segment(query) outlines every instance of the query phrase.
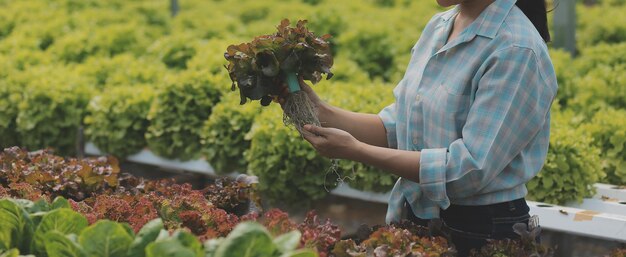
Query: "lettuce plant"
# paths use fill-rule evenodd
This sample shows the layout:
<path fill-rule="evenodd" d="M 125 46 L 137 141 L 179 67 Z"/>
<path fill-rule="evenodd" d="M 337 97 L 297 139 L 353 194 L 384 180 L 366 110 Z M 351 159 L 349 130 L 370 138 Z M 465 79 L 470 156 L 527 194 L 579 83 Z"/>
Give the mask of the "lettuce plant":
<path fill-rule="evenodd" d="M 145 135 L 149 148 L 158 155 L 168 158 L 175 158 L 183 160 L 193 159 L 200 156 L 201 144 L 200 134 L 204 123 L 211 113 L 212 107 L 219 102 L 221 95 L 219 87 L 220 80 L 198 71 L 187 71 L 168 79 L 164 87 L 157 92 L 147 116 L 150 124 Z"/>
<path fill-rule="evenodd" d="M 331 36 L 325 35 L 319 38 L 305 27 L 307 20 L 299 20 L 295 28 L 289 26 L 289 20 L 285 18 L 277 28 L 277 34 L 258 36 L 252 42 L 229 46 L 224 56 L 230 62 L 227 67 L 232 83 L 232 91 L 239 87 L 240 97 L 240 104 L 245 104 L 247 99 L 260 100 L 262 106 L 268 106 L 272 101 L 284 101 L 283 107 L 284 113 L 283 120 L 286 125 L 293 125 L 298 131 L 302 132 L 303 126 L 307 124 L 320 125 L 315 108 L 307 94 L 301 91 L 299 79 L 308 80 L 315 84 L 321 80 L 322 74 L 327 74 L 327 79 L 331 78 L 334 74 L 330 71 L 333 61 L 328 40 Z"/>
<path fill-rule="evenodd" d="M 593 144 L 601 149 L 602 167 L 607 176 L 603 181 L 613 184 L 622 185 L 626 185 L 626 170 L 622 167 L 626 167 L 626 128 L 626 111 L 621 109 L 608 108 L 596 113 L 593 117 L 590 122 L 583 125 L 583 130 L 587 131 L 594 139 Z"/>
<path fill-rule="evenodd" d="M 21 101 L 22 95 L 16 86 L 12 86 L 11 83 L 5 80 L 1 80 L 0 83 L 0 148 L 4 148 L 17 145 L 20 145 L 18 138 L 16 119 L 18 115 L 18 111 L 17 104 Z"/>
<path fill-rule="evenodd" d="M 393 225 L 379 227 L 374 231 L 361 242 L 357 244 L 354 240 L 350 239 L 341 241 L 337 243 L 332 251 L 335 257 L 354 257 L 377 256 L 432 256 L 449 257 L 456 256 L 456 252 L 447 242 L 445 238 L 425 236 L 408 229 L 401 228 Z"/>
<path fill-rule="evenodd" d="M 88 114 L 84 120 L 86 127 L 85 131 L 86 137 L 104 152 L 122 159 L 143 149 L 146 145 L 146 140 L 144 136 L 149 125 L 147 117 L 150 106 L 154 96 L 154 91 L 151 87 L 139 86 L 131 87 L 116 87 L 109 90 L 105 93 L 92 98 L 88 106 Z"/>
<path fill-rule="evenodd" d="M 252 257 L 256 256 L 273 257 L 314 257 L 318 256 L 313 250 L 295 250 L 298 246 L 300 241 L 301 233 L 296 230 L 273 238 L 267 230 L 262 225 L 252 222 L 243 222 L 236 227 L 226 238 L 212 240 L 205 243 L 207 254 L 204 256 L 211 257 L 226 257 L 231 256 Z"/>
<path fill-rule="evenodd" d="M 330 34 L 318 37 L 306 28 L 306 20 L 297 21 L 296 27 L 290 27 L 290 20 L 284 19 L 278 27 L 276 34 L 257 36 L 252 42 L 229 46 L 224 56 L 229 62 L 227 67 L 232 83 L 232 90 L 239 89 L 242 104 L 246 103 L 247 99 L 254 100 L 261 100 L 261 105 L 267 105 L 274 99 L 280 96 L 286 87 L 288 73 L 295 73 L 314 84 L 320 81 L 322 74 L 327 74 L 327 80 L 333 76 L 331 69 L 333 62 L 328 41 Z"/>
<path fill-rule="evenodd" d="M 253 124 L 254 118 L 260 111 L 251 105 L 239 107 L 235 101 L 238 96 L 231 94 L 227 94 L 222 99 L 212 110 L 211 116 L 204 124 L 201 134 L 204 156 L 218 174 L 226 174 L 234 171 L 245 172 L 247 163 L 245 159 L 240 157 L 250 148 L 250 140 L 244 137 L 250 130 Z"/>
<path fill-rule="evenodd" d="M 77 135 L 85 114 L 85 110 L 93 91 L 84 85 L 85 78 L 73 74 L 69 69 L 63 68 L 47 68 L 30 69 L 23 74 L 30 76 L 23 83 L 22 99 L 17 106 L 19 111 L 16 120 L 16 127 L 22 145 L 28 148 L 37 149 L 48 147 L 53 147 L 63 154 L 70 154 L 75 152 Z"/>

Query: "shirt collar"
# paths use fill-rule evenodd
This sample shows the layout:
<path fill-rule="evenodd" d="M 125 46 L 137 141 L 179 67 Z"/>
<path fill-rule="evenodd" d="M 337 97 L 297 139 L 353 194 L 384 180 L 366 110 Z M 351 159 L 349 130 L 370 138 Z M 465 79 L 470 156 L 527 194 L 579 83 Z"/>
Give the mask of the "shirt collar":
<path fill-rule="evenodd" d="M 440 18 L 442 21 L 442 23 L 448 22 L 452 17 L 458 13 L 459 9 L 459 5 L 456 5 L 456 6 L 449 10 L 441 14 Z"/>
<path fill-rule="evenodd" d="M 489 6 L 479 17 L 477 20 L 479 25 L 475 34 L 491 38 L 494 38 L 509 13 L 516 4 L 517 0 L 497 0 Z"/>
<path fill-rule="evenodd" d="M 488 6 L 474 22 L 467 28 L 466 28 L 471 35 L 479 35 L 491 38 L 494 38 L 505 19 L 515 4 L 517 0 L 495 0 L 492 4 Z M 452 9 L 444 13 L 440 16 L 441 20 L 441 24 L 444 24 L 451 20 L 459 11 L 459 4 Z"/>

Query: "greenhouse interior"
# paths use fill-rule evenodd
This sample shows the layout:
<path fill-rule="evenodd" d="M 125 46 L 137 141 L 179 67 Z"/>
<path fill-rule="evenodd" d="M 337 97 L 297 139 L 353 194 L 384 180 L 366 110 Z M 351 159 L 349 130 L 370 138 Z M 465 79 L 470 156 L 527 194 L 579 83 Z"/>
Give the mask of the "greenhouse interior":
<path fill-rule="evenodd" d="M 626 0 L 418 0 L 0 0 L 0 257 L 467 257 L 626 257 Z"/>

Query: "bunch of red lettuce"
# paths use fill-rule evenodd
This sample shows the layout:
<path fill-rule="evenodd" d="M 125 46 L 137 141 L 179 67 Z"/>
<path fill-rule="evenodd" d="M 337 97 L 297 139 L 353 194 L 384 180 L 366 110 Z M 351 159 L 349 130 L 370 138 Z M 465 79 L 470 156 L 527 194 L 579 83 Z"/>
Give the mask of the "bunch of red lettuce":
<path fill-rule="evenodd" d="M 229 62 L 227 69 L 233 83 L 232 90 L 239 89 L 242 104 L 246 103 L 247 99 L 254 100 L 261 100 L 262 106 L 267 106 L 273 100 L 277 100 L 287 89 L 286 78 L 289 73 L 294 73 L 306 80 L 311 81 L 314 85 L 321 80 L 323 74 L 327 74 L 326 78 L 330 79 L 333 75 L 330 69 L 333 65 L 333 61 L 328 40 L 331 35 L 317 36 L 306 28 L 306 20 L 297 21 L 296 27 L 290 27 L 289 19 L 283 19 L 275 34 L 258 36 L 252 42 L 235 45 L 230 45 L 224 55 Z"/>

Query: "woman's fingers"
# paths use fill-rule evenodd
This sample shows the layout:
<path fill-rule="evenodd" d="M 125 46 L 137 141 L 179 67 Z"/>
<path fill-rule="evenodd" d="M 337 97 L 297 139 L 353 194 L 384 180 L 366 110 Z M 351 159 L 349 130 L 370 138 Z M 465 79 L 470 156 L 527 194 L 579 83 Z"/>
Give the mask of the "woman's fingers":
<path fill-rule="evenodd" d="M 307 130 L 306 131 L 310 132 L 308 133 L 302 133 L 303 138 L 309 142 L 314 148 L 318 149 L 318 147 L 324 142 L 322 141 L 326 139 L 324 138 L 319 136 Z"/>
<path fill-rule="evenodd" d="M 307 131 L 319 137 L 326 137 L 327 133 L 326 129 L 321 127 L 315 126 L 310 124 L 306 124 L 303 128 Z"/>

